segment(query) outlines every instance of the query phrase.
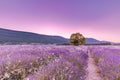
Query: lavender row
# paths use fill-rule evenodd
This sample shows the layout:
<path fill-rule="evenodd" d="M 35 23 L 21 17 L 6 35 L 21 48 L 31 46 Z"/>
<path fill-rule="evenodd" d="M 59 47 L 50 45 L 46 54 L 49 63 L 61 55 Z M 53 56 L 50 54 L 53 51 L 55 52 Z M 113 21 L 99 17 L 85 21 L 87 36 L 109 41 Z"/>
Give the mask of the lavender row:
<path fill-rule="evenodd" d="M 54 60 L 59 58 L 59 55 L 63 55 L 59 53 L 55 54 L 54 51 L 54 47 L 50 46 L 51 47 L 47 46 L 29 46 L 23 45 L 25 46 L 1 46 L 0 49 L 0 54 L 1 52 L 0 57 L 1 57 L 0 60 L 1 58 L 0 63 L 0 79 L 10 79 L 15 80 L 15 79 L 19 80 L 17 79 L 21 80 L 27 76 L 27 75 L 32 73 L 36 71 L 38 71 L 36 70 L 40 67 L 39 66 L 47 65 L 49 62 L 53 62 Z M 56 49 L 57 51 L 57 48 Z"/>
<path fill-rule="evenodd" d="M 120 47 L 109 46 L 103 47 L 104 46 L 100 47 L 92 47 L 91 49 L 91 53 L 93 53 L 93 55 L 94 59 L 100 70 L 98 71 L 101 73 L 101 77 L 105 80 L 120 80 Z"/>
<path fill-rule="evenodd" d="M 49 46 L 43 45 L 42 46 L 36 45 L 11 45 L 13 46 L 7 45 L 9 46 L 0 46 L 0 79 L 3 80 L 21 80 L 31 77 L 32 80 L 38 80 L 36 79 L 38 78 L 34 77 L 34 73 L 36 76 L 36 72 L 38 75 L 42 75 L 41 78 L 40 76 L 41 80 L 46 80 L 46 79 L 50 80 L 53 78 L 57 78 L 54 80 L 59 80 L 63 78 L 65 78 L 62 80 L 66 80 L 66 78 L 70 80 L 76 79 L 77 80 L 81 79 L 82 80 L 84 79 L 85 75 L 85 69 L 87 66 L 87 52 L 85 48 L 83 47 L 65 46 L 61 46 L 47 45 Z M 47 76 L 42 76 L 48 72 L 50 73 L 48 74 L 45 75 Z M 61 76 L 59 74 L 60 72 Z"/>
<path fill-rule="evenodd" d="M 57 61 L 53 61 L 55 62 L 49 64 L 49 65 L 42 67 L 40 67 L 38 72 L 28 76 L 23 80 L 29 80 L 27 79 L 32 80 L 85 80 L 86 75 L 87 61 L 86 63 L 88 56 L 86 52 L 86 50 L 81 50 L 81 49 L 77 47 L 78 48 L 74 47 L 63 47 L 65 48 L 60 48 L 60 50 L 64 51 L 64 53 Z"/>

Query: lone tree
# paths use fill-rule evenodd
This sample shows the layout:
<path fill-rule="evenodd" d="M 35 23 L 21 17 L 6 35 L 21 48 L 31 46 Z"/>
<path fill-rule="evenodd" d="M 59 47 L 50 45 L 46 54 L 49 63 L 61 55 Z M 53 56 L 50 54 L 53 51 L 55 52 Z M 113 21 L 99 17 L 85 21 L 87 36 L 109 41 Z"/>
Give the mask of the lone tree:
<path fill-rule="evenodd" d="M 76 45 L 76 46 L 85 44 L 85 38 L 82 34 L 78 33 L 73 33 L 70 37 L 70 41 L 68 42 L 72 45 Z"/>

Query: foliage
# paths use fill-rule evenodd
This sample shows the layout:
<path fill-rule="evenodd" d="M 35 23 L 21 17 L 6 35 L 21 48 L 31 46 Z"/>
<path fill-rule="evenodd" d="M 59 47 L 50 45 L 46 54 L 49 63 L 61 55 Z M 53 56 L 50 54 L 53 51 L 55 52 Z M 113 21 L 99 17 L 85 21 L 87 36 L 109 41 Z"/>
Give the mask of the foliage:
<path fill-rule="evenodd" d="M 76 45 L 76 46 L 85 44 L 85 38 L 82 34 L 78 33 L 73 33 L 70 37 L 70 42 L 68 42 L 72 45 Z"/>

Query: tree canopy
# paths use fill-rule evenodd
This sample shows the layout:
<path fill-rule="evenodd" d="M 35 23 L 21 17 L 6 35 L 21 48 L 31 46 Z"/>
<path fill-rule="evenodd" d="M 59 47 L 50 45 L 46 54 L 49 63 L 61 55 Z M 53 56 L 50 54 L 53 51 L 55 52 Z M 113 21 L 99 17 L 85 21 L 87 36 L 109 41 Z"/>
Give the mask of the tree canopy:
<path fill-rule="evenodd" d="M 76 46 L 85 44 L 85 38 L 82 34 L 78 33 L 73 33 L 70 37 L 70 41 L 68 42 L 72 45 L 76 45 Z"/>

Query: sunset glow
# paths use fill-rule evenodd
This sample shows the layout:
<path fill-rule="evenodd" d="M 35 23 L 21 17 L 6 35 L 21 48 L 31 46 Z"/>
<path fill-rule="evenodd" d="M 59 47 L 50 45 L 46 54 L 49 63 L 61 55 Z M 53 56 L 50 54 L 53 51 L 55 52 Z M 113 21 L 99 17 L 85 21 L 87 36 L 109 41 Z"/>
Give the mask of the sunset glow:
<path fill-rule="evenodd" d="M 0 28 L 10 29 L 14 30 L 23 31 L 32 32 L 40 34 L 53 35 L 63 36 L 64 37 L 69 38 L 71 34 L 75 32 L 79 32 L 85 36 L 86 37 L 91 37 L 99 40 L 103 40 L 116 42 L 120 42 L 120 36 L 119 38 L 120 30 L 120 0 L 58 0 L 33 0 L 0 0 Z"/>

